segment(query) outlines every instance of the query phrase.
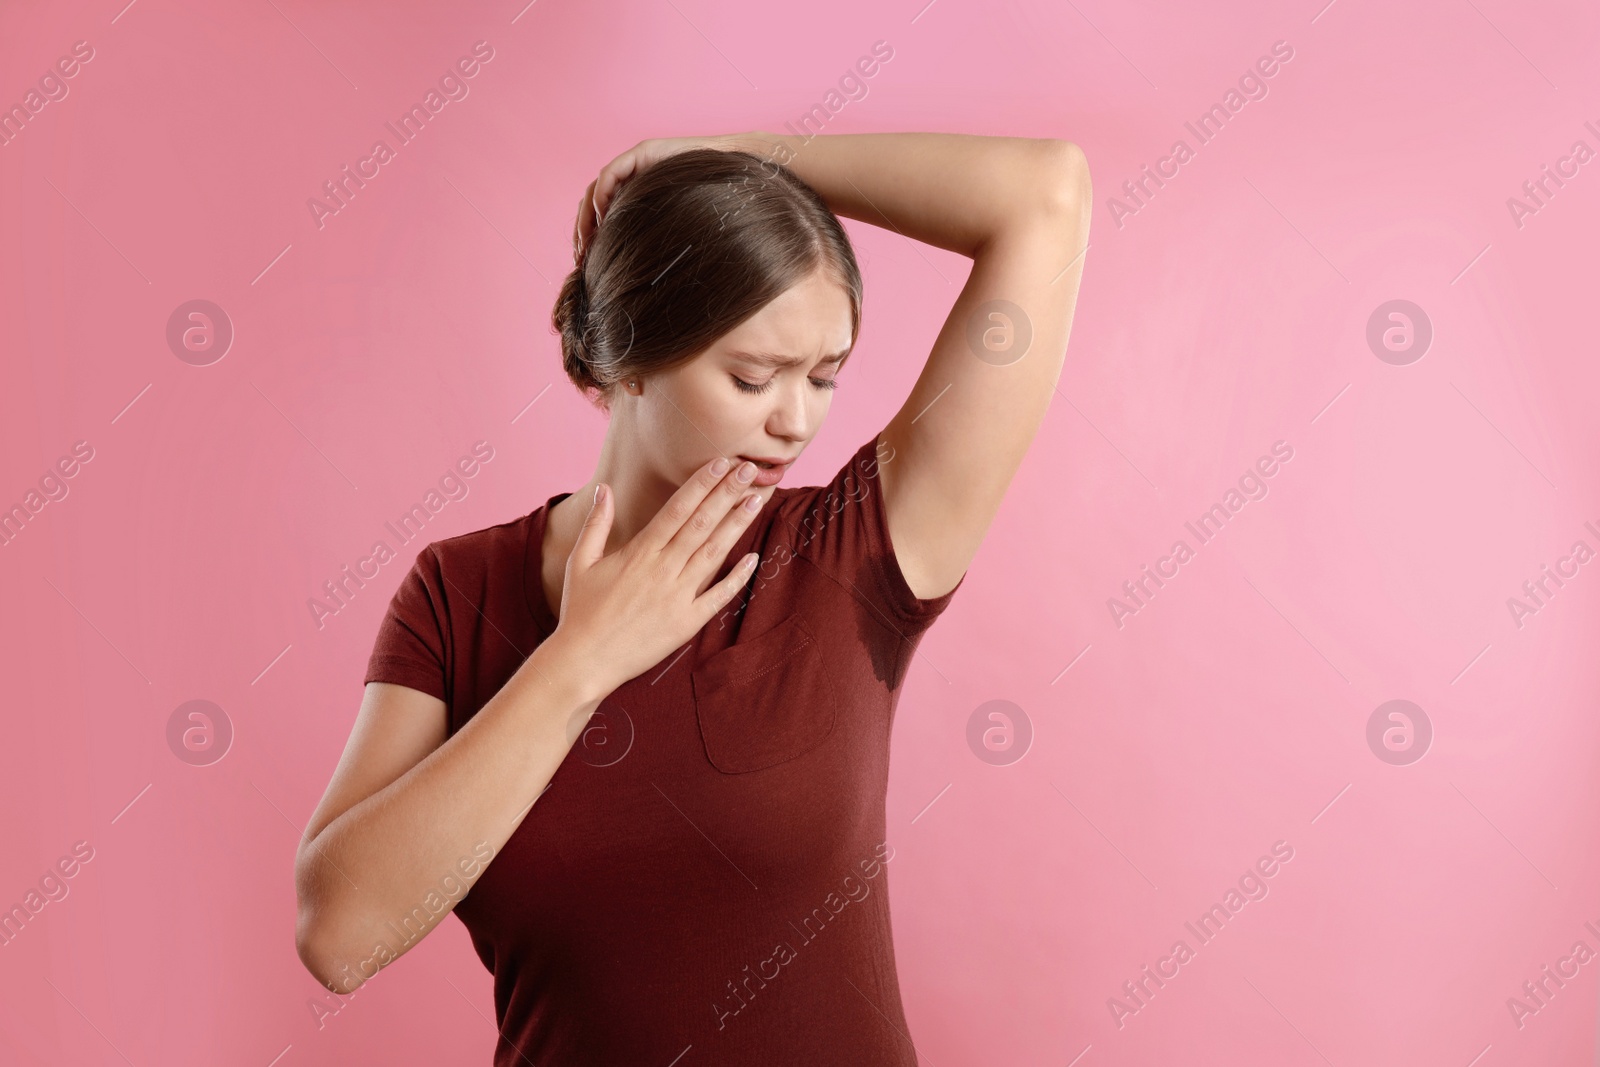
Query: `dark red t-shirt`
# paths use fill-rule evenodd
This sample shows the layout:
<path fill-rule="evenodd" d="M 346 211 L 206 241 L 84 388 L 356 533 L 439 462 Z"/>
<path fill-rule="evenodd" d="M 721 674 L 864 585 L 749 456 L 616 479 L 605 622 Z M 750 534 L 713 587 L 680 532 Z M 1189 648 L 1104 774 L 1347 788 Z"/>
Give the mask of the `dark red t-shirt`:
<path fill-rule="evenodd" d="M 492 974 L 499 1028 L 495 1067 L 786 1065 L 917 1066 L 900 1000 L 890 927 L 885 810 L 891 728 L 899 691 L 920 638 L 955 594 L 919 600 L 907 586 L 891 548 L 877 467 L 892 460 L 873 435 L 827 485 L 777 489 L 728 555 L 718 578 L 750 550 L 762 559 L 743 592 L 686 644 L 609 695 L 512 836 L 455 909 Z M 445 700 L 452 735 L 495 694 L 556 625 L 540 584 L 544 521 L 559 494 L 524 518 L 426 546 L 394 597 L 370 659 L 366 680 L 402 684 Z"/>

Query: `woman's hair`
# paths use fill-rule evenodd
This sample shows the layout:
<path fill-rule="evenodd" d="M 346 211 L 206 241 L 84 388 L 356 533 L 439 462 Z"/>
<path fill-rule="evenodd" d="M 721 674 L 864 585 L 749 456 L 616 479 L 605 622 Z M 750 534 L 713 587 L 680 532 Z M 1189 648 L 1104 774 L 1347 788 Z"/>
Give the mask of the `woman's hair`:
<path fill-rule="evenodd" d="M 693 358 L 795 284 L 821 268 L 851 297 L 853 342 L 861 324 L 862 280 L 848 236 L 822 198 L 788 168 L 742 151 L 695 148 L 668 156 L 621 184 L 576 267 L 564 282 L 550 319 L 561 340 L 564 369 L 573 383 L 600 407 L 607 409 L 615 383 L 666 369 Z"/>

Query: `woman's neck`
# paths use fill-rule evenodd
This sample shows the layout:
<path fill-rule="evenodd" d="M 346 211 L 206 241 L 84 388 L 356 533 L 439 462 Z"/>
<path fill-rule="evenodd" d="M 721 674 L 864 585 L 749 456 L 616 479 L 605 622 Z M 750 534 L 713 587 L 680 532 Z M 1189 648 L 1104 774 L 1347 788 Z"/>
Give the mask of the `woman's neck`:
<path fill-rule="evenodd" d="M 639 460 L 639 450 L 619 448 L 612 435 L 608 433 L 592 477 L 556 506 L 547 519 L 551 538 L 561 547 L 560 557 L 564 562 L 590 513 L 596 486 L 604 482 L 612 497 L 612 519 L 604 552 L 609 554 L 626 545 L 660 510 L 678 487 L 663 480 Z"/>

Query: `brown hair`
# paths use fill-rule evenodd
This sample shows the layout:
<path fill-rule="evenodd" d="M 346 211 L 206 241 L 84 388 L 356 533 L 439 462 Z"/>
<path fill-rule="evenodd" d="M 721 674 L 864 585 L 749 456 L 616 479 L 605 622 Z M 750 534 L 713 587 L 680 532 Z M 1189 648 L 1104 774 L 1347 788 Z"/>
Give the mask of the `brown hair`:
<path fill-rule="evenodd" d="M 550 320 L 561 338 L 564 369 L 575 385 L 600 407 L 608 410 L 612 387 L 624 379 L 664 370 L 693 358 L 789 288 L 821 268 L 844 288 L 852 304 L 852 344 L 861 326 L 862 280 L 847 234 L 819 194 L 787 168 L 747 152 L 697 148 L 671 155 L 620 184 L 601 224 L 592 232 L 583 259 L 564 281 Z"/>

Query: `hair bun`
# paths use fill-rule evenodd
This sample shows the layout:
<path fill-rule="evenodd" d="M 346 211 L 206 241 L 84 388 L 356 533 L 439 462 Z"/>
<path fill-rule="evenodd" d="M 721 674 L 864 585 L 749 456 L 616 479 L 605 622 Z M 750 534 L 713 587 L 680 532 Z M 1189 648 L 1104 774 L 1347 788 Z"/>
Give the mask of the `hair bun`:
<path fill-rule="evenodd" d="M 591 354 L 587 341 L 589 329 L 589 294 L 583 265 L 581 262 L 565 279 L 552 313 L 552 325 L 560 336 L 564 367 L 570 378 L 584 388 L 603 388 L 591 363 Z"/>
<path fill-rule="evenodd" d="M 586 331 L 589 309 L 589 291 L 582 264 L 574 271 L 574 304 L 572 314 L 573 324 L 581 339 L 582 334 Z"/>

